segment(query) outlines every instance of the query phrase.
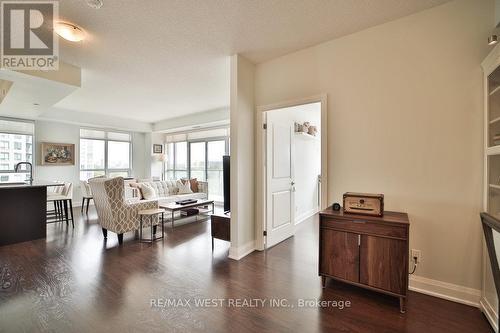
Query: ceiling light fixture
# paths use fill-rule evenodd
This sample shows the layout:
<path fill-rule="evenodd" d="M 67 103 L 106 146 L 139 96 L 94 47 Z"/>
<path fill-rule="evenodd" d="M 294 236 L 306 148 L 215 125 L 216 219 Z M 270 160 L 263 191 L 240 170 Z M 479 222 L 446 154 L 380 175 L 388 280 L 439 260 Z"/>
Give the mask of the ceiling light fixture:
<path fill-rule="evenodd" d="M 79 27 L 73 24 L 65 22 L 56 22 L 55 25 L 55 30 L 58 35 L 63 38 L 69 41 L 74 42 L 78 42 L 82 41 L 85 37 L 85 34 L 83 30 Z"/>
<path fill-rule="evenodd" d="M 91 8 L 98 9 L 102 7 L 103 5 L 103 1 L 101 0 L 86 0 L 87 5 L 91 7 Z"/>
<path fill-rule="evenodd" d="M 498 43 L 498 39 L 497 35 L 492 35 L 488 37 L 488 45 L 494 45 Z"/>

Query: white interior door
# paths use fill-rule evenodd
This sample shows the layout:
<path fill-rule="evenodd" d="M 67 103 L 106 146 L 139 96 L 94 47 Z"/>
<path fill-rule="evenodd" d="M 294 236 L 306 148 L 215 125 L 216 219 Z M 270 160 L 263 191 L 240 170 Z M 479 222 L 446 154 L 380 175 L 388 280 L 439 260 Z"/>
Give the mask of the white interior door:
<path fill-rule="evenodd" d="M 270 247 L 294 235 L 295 226 L 294 220 L 294 192 L 293 169 L 293 145 L 294 125 L 292 121 L 282 119 L 279 111 L 269 111 L 266 116 L 267 129 L 266 135 L 266 225 L 267 238 L 266 240 L 266 247 Z"/>

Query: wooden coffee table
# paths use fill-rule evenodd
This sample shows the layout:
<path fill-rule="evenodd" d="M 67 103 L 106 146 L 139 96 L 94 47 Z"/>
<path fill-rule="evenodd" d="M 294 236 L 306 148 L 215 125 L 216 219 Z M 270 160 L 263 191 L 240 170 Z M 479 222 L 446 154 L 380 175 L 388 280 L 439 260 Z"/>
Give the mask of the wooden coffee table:
<path fill-rule="evenodd" d="M 184 209 L 191 208 L 199 208 L 197 207 L 212 205 L 212 207 L 211 212 L 214 213 L 214 201 L 212 200 L 196 200 L 198 201 L 192 203 L 183 205 L 177 204 L 173 202 L 166 204 L 160 204 L 159 206 L 172 214 L 171 215 L 172 228 L 174 228 L 175 214 L 175 212 L 180 211 Z"/>

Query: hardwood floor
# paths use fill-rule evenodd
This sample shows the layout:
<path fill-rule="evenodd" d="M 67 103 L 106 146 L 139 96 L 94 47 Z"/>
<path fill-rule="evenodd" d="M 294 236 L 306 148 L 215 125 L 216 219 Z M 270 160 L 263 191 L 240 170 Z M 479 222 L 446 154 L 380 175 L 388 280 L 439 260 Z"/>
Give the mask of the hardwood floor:
<path fill-rule="evenodd" d="M 58 223 L 49 225 L 47 239 L 0 247 L 0 332 L 29 332 L 40 331 L 63 332 L 115 331 L 214 332 L 493 332 L 479 309 L 409 291 L 407 314 L 399 314 L 398 299 L 330 281 L 326 289 L 321 289 L 321 280 L 317 273 L 318 218 L 300 223 L 295 237 L 279 244 L 267 252 L 255 252 L 240 261 L 228 259 L 228 242 L 215 240 L 215 253 L 211 252 L 210 224 L 206 220 L 178 226 L 173 231 L 166 225 L 167 235 L 163 242 L 148 244 L 133 241 L 134 234 L 126 234 L 123 246 L 119 247 L 114 233 L 109 235 L 105 243 L 92 206 L 88 218 L 76 209 L 77 217 L 74 230 Z M 225 305 L 221 307 L 196 307 L 191 299 L 191 307 L 151 307 L 151 299 L 246 298 L 284 299 L 294 308 L 276 307 L 238 308 Z M 351 308 L 297 308 L 298 299 L 351 301 Z"/>

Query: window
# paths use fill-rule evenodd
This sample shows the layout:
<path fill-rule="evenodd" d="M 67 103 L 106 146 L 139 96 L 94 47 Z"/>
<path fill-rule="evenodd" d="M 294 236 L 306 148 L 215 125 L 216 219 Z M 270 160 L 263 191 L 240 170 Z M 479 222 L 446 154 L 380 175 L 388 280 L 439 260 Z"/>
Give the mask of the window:
<path fill-rule="evenodd" d="M 175 179 L 174 174 L 174 143 L 168 143 L 165 145 L 166 155 L 167 155 L 166 160 L 166 166 L 165 164 L 166 170 L 166 179 Z"/>
<path fill-rule="evenodd" d="M 80 180 L 86 180 L 93 177 L 106 175 L 113 177 L 121 176 L 126 177 L 130 176 L 131 172 L 131 133 L 110 132 L 88 129 L 80 129 Z"/>
<path fill-rule="evenodd" d="M 34 123 L 30 121 L 26 121 L 6 118 L 0 118 L 0 181 L 4 182 L 9 181 L 13 182 L 25 180 L 27 174 L 24 172 L 15 173 L 14 169 L 16 164 L 20 162 L 25 161 L 32 163 L 33 159 L 32 151 L 28 151 L 26 148 L 28 144 L 32 145 L 33 141 L 34 127 Z M 22 166 L 22 170 L 26 170 L 26 166 Z"/>
<path fill-rule="evenodd" d="M 197 178 L 198 180 L 205 181 L 206 179 L 206 142 L 195 142 L 190 144 L 190 178 Z"/>
<path fill-rule="evenodd" d="M 80 139 L 80 179 L 85 180 L 98 176 L 105 175 L 105 140 Z"/>
<path fill-rule="evenodd" d="M 188 177 L 187 162 L 187 142 L 176 142 L 174 145 L 174 179 L 186 178 Z"/>
<path fill-rule="evenodd" d="M 211 141 L 207 142 L 207 151 L 208 155 L 207 168 L 207 178 L 210 185 L 208 189 L 209 189 L 209 196 L 212 200 L 223 202 L 223 162 L 222 158 L 226 153 L 226 143 L 223 139 L 218 141 Z"/>
<path fill-rule="evenodd" d="M 126 169 L 126 170 L 130 169 L 130 142 L 124 142 L 108 141 L 108 168 L 113 169 Z"/>
<path fill-rule="evenodd" d="M 208 181 L 209 198 L 218 201 L 223 201 L 223 166 L 222 157 L 229 152 L 229 138 L 227 129 L 217 129 L 208 131 L 196 132 L 180 135 L 180 134 L 167 137 L 167 140 L 180 140 L 176 142 L 169 142 L 165 144 L 166 154 L 166 179 L 195 178 L 201 181 Z"/>

